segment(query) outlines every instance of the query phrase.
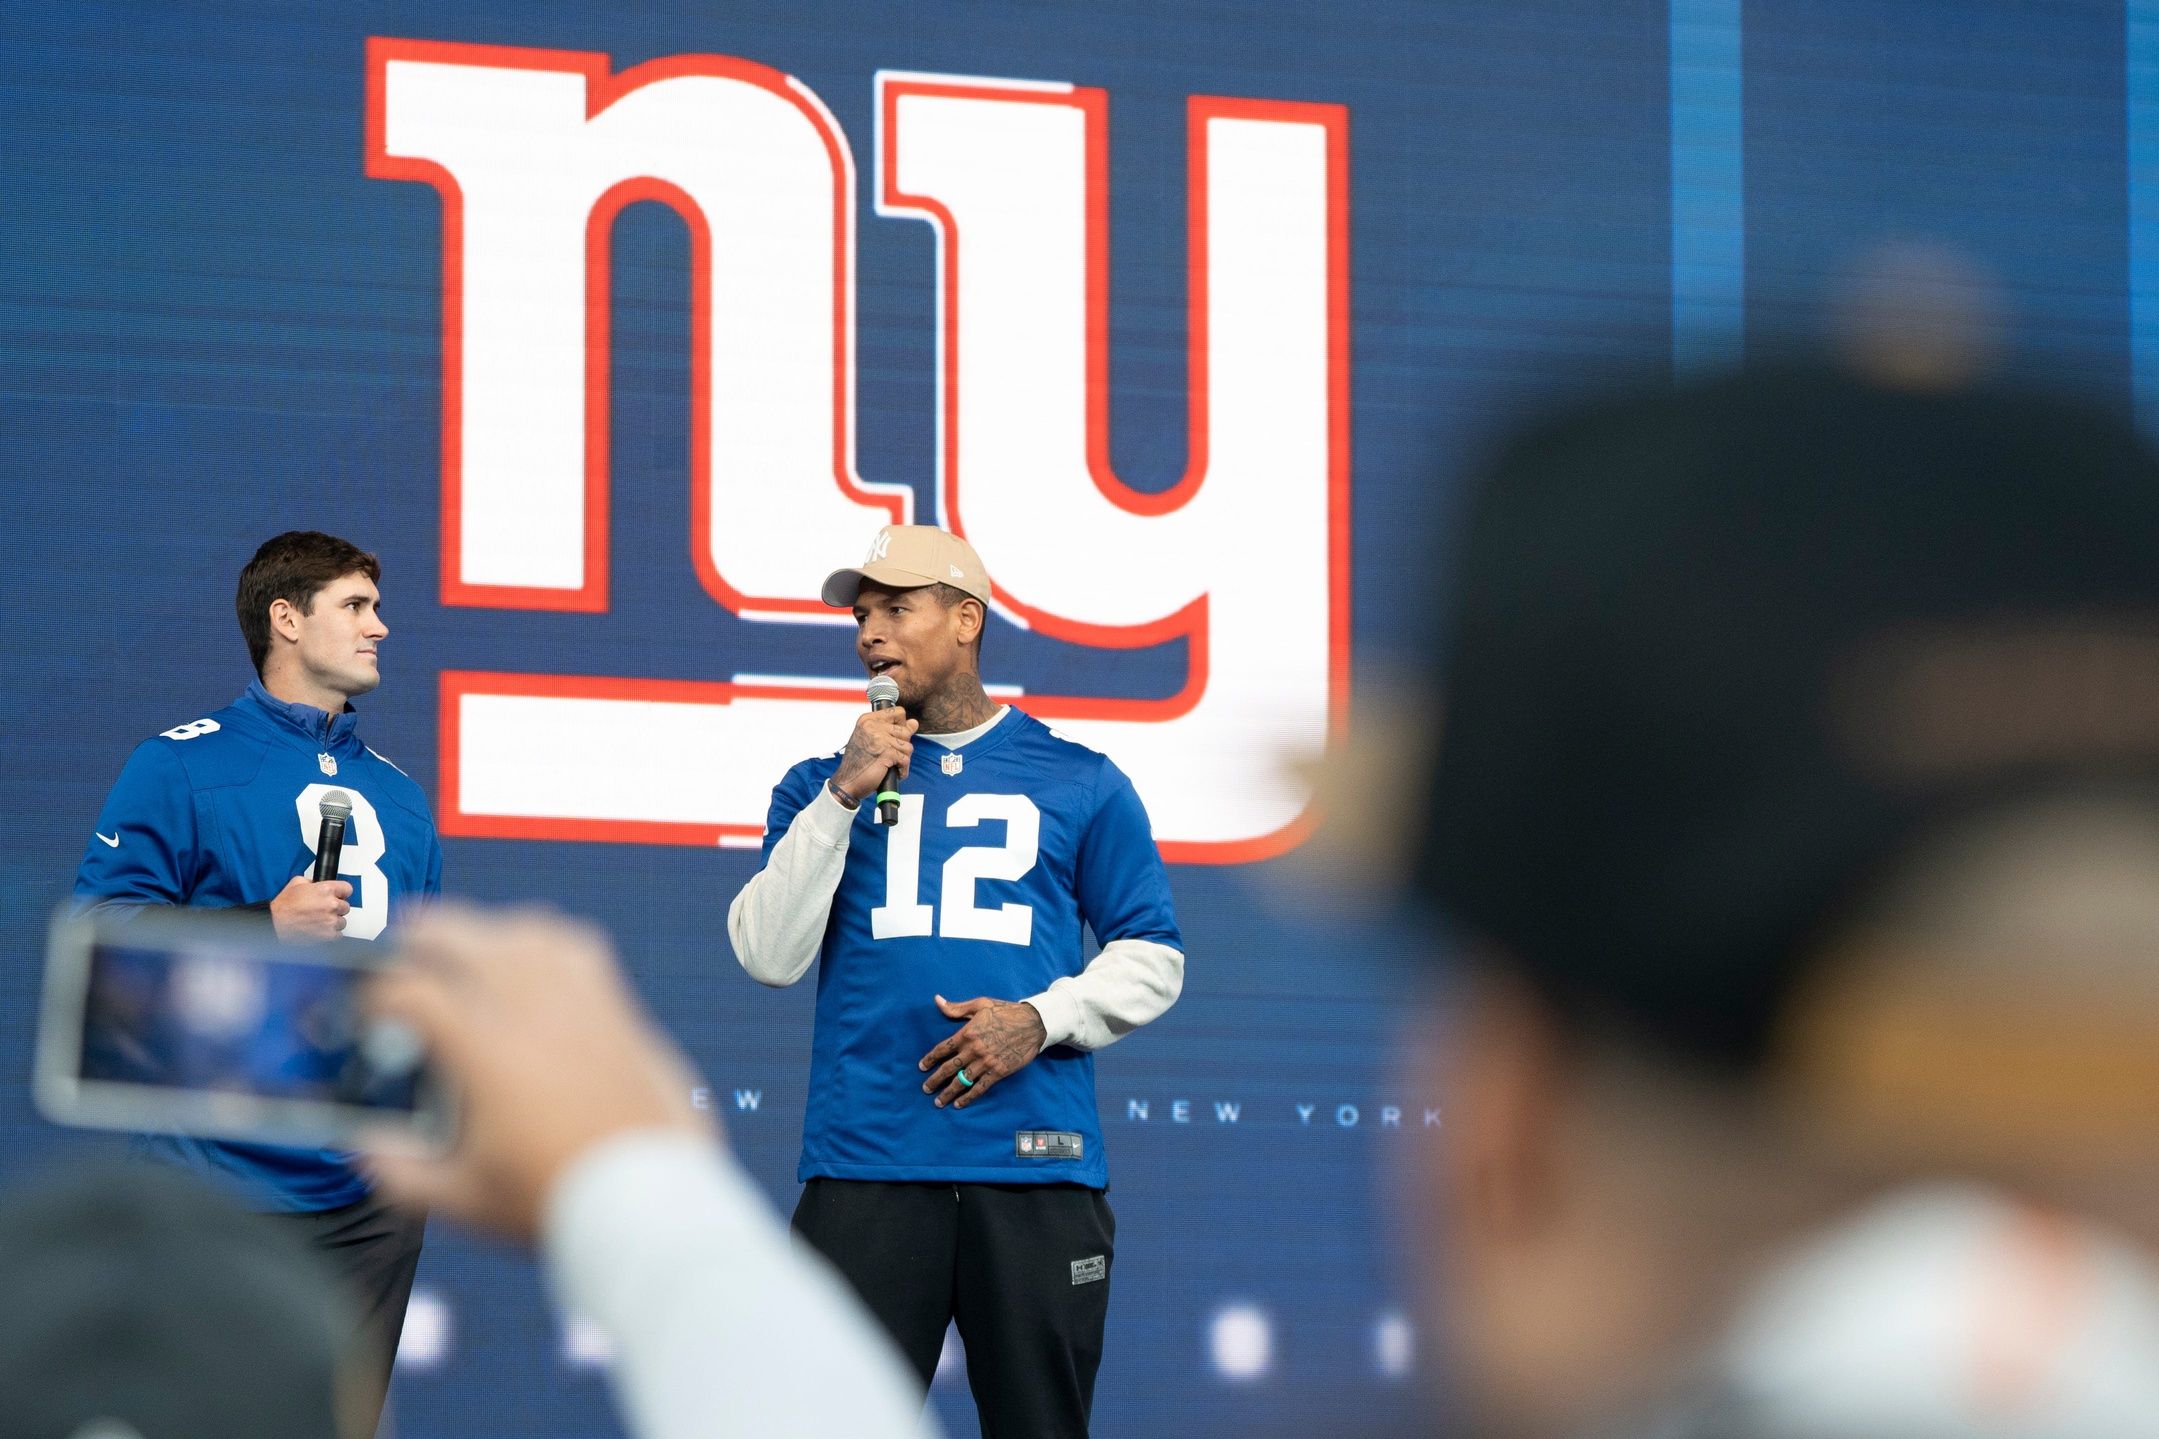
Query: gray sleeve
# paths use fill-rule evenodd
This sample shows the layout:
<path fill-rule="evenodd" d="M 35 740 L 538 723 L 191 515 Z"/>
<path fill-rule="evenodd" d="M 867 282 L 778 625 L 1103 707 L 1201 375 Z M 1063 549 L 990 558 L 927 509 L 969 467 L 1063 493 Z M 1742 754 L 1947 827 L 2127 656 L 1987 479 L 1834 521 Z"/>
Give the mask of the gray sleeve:
<path fill-rule="evenodd" d="M 847 1435 L 860 1439 L 934 1439 L 937 1427 L 923 1412 L 923 1394 L 896 1351 L 828 1265 L 794 1243 L 751 1181 L 717 1143 L 697 1135 L 655 1130 L 620 1135 L 589 1150 L 556 1182 L 542 1215 L 541 1251 L 558 1306 L 598 1328 L 612 1347 L 611 1384 L 634 1439 L 724 1439 L 728 1436 Z"/>
<path fill-rule="evenodd" d="M 1179 950 L 1158 942 L 1121 938 L 1106 945 L 1079 975 L 1056 979 L 1046 991 L 1026 998 L 1043 1018 L 1046 1046 L 1065 1043 L 1088 1052 L 1102 1048 L 1158 1017 L 1178 1000 L 1183 982 L 1184 956 Z"/>
<path fill-rule="evenodd" d="M 846 808 L 825 788 L 798 812 L 761 870 L 737 893 L 728 910 L 728 934 L 738 960 L 748 975 L 768 986 L 783 987 L 795 983 L 814 964 L 822 944 L 833 896 L 842 875 L 856 812 Z"/>

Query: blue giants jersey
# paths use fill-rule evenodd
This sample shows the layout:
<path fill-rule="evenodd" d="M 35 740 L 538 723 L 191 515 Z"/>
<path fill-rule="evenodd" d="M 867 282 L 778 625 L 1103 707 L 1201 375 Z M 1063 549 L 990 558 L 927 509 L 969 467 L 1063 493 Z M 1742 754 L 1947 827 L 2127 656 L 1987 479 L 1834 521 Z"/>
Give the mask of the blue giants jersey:
<path fill-rule="evenodd" d="M 352 939 L 378 940 L 395 924 L 407 899 L 440 891 L 441 851 L 429 808 L 420 786 L 357 739 L 354 716 L 280 702 L 257 683 L 231 706 L 147 740 L 133 752 L 109 795 L 79 869 L 74 891 L 79 907 L 183 906 L 230 909 L 266 905 L 294 877 L 311 873 L 323 795 L 334 788 L 351 796 L 353 812 L 342 848 L 339 877 L 354 885 L 346 933 Z M 366 1184 L 340 1154 L 159 1136 L 150 1145 L 236 1188 L 247 1202 L 268 1210 L 325 1210 L 357 1202 L 367 1194 Z"/>
<path fill-rule="evenodd" d="M 1084 969 L 1084 929 L 1103 942 L 1138 938 L 1182 949 L 1163 865 L 1141 802 L 1126 776 L 1105 758 L 1014 709 L 985 734 L 955 752 L 918 736 L 896 826 L 877 827 L 867 801 L 858 812 L 820 955 L 812 1069 L 799 1178 L 1107 1185 L 1090 1053 L 1054 1046 L 964 1109 L 934 1107 L 917 1062 L 959 1026 L 938 1011 L 934 998 L 1023 1000 Z M 764 840 L 765 857 L 837 768 L 838 754 L 797 764 L 776 788 Z M 1038 1141 L 1042 1132 L 1078 1136 L 1078 1143 Z"/>

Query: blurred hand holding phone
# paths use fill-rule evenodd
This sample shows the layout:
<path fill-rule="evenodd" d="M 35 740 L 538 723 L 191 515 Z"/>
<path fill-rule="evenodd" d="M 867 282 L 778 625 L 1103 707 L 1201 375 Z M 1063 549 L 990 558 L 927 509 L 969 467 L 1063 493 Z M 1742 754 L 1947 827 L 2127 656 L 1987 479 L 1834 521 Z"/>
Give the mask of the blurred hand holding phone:
<path fill-rule="evenodd" d="M 570 1165 L 608 1139 L 633 1132 L 669 1131 L 716 1144 L 718 1129 L 690 1103 L 698 1079 L 680 1054 L 644 1014 L 602 933 L 541 910 L 482 911 L 445 903 L 409 919 L 396 946 L 280 941 L 271 925 L 223 912 L 183 909 L 63 913 L 52 924 L 35 1078 L 39 1109 L 60 1124 L 360 1152 L 366 1173 L 391 1199 L 531 1240 L 546 1196 Z"/>
<path fill-rule="evenodd" d="M 401 961 L 368 996 L 372 1012 L 403 1021 L 422 1037 L 433 1066 L 457 1097 L 456 1147 L 438 1155 L 388 1149 L 370 1137 L 362 1167 L 391 1199 L 527 1241 L 537 1238 L 548 1197 L 568 1172 L 618 1138 L 661 1135 L 690 1140 L 695 1150 L 719 1149 L 719 1128 L 691 1102 L 700 1080 L 682 1054 L 646 1015 L 602 931 L 542 909 L 481 910 L 447 901 L 414 918 L 403 931 Z"/>
<path fill-rule="evenodd" d="M 221 912 L 175 908 L 59 914 L 51 927 L 34 1078 L 37 1107 L 56 1123 L 148 1133 L 172 1133 L 308 1148 L 356 1148 L 363 1133 L 371 1143 L 435 1151 L 448 1143 L 453 1125 L 446 1096 L 428 1072 L 421 1042 L 410 1026 L 366 1014 L 366 994 L 375 976 L 397 959 L 378 946 L 341 943 L 285 943 L 268 924 Z"/>

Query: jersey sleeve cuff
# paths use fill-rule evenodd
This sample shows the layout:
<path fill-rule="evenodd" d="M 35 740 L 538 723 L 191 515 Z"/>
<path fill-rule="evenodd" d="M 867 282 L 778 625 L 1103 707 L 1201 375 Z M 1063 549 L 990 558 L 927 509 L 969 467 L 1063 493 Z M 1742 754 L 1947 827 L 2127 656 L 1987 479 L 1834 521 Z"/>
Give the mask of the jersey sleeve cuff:
<path fill-rule="evenodd" d="M 1045 1029 L 1043 1048 L 1068 1043 L 1078 1031 L 1080 1019 L 1078 1002 L 1052 989 L 1026 998 L 1023 1002 L 1032 1006 L 1040 1017 Z"/>

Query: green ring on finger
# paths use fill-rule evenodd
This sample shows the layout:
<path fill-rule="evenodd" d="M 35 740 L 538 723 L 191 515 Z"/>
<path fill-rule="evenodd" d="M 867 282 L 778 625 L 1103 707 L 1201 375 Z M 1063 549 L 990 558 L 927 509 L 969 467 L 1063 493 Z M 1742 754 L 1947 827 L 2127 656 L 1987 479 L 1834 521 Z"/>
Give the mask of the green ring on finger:
<path fill-rule="evenodd" d="M 957 1079 L 963 1088 L 973 1088 L 976 1082 L 968 1076 L 963 1066 L 957 1070 Z"/>

